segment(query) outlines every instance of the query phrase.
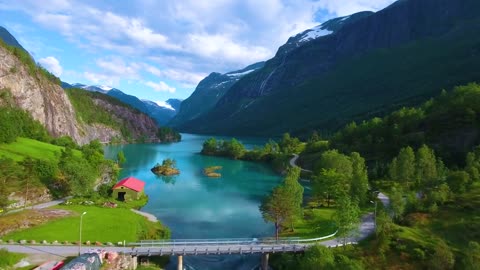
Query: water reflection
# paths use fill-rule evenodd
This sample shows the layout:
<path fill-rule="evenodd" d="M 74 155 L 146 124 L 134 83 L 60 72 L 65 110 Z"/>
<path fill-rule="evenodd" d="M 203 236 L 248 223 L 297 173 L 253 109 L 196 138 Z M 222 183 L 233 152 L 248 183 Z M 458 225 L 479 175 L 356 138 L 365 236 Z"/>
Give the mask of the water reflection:
<path fill-rule="evenodd" d="M 265 223 L 258 208 L 262 198 L 268 193 L 281 181 L 281 177 L 277 175 L 268 167 L 262 164 L 227 159 L 216 157 L 207 157 L 199 154 L 203 141 L 209 137 L 184 134 L 181 143 L 164 145 L 158 144 L 149 144 L 114 146 L 106 146 L 106 157 L 115 158 L 118 151 L 123 150 L 127 159 L 121 172 L 121 177 L 133 176 L 146 182 L 145 192 L 149 197 L 149 202 L 142 210 L 153 214 L 171 229 L 173 238 L 236 238 L 270 236 L 273 232 L 273 225 Z M 209 256 L 187 257 L 185 263 L 197 269 L 241 269 L 238 265 L 249 265 L 245 262 L 250 260 L 243 257 L 225 259 L 223 255 L 213 259 Z M 150 170 L 153 165 L 167 158 L 173 158 L 181 174 L 172 177 L 156 176 Z M 222 166 L 221 178 L 210 178 L 204 175 L 202 169 L 210 166 Z M 251 147 L 257 143 L 262 144 L 267 140 L 263 139 L 255 141 L 242 139 Z M 218 265 L 213 263 L 208 260 L 217 260 L 223 261 Z M 259 263 L 254 259 L 254 264 Z"/>

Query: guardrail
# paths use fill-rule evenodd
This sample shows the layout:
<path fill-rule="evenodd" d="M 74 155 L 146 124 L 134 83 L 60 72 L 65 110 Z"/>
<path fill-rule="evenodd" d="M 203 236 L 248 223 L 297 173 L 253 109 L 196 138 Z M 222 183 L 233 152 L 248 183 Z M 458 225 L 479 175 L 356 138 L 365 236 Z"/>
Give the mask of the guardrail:
<path fill-rule="evenodd" d="M 174 247 L 189 246 L 209 246 L 213 245 L 217 246 L 232 245 L 293 245 L 303 243 L 313 243 L 321 241 L 335 236 L 338 232 L 338 230 L 333 233 L 329 235 L 316 238 L 302 239 L 298 237 L 281 238 L 277 240 L 269 238 L 230 238 L 208 239 L 181 239 L 159 240 L 143 240 L 139 242 L 134 242 L 128 243 L 128 246 L 133 247 L 161 247 L 170 246 Z"/>

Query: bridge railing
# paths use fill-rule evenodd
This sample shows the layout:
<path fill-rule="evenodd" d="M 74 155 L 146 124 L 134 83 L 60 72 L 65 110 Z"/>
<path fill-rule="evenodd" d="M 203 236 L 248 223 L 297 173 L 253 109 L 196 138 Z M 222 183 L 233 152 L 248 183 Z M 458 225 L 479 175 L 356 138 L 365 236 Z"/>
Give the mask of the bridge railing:
<path fill-rule="evenodd" d="M 157 240 L 142 240 L 139 242 L 128 243 L 128 246 L 139 247 L 150 247 L 173 246 L 201 246 L 214 245 L 218 246 L 227 245 L 281 245 L 304 244 L 313 243 L 321 241 L 335 236 L 338 231 L 337 231 L 332 234 L 316 238 L 303 239 L 296 237 L 281 238 L 277 240 L 269 238 L 230 238 L 208 239 L 179 239 Z"/>

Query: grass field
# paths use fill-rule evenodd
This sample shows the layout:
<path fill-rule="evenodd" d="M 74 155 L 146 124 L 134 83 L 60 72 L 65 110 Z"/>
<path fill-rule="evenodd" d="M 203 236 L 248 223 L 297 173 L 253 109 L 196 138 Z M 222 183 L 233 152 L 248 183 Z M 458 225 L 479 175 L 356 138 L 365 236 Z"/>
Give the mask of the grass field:
<path fill-rule="evenodd" d="M 8 144 L 0 144 L 0 157 L 10 158 L 16 161 L 20 161 L 28 157 L 36 159 L 49 160 L 57 160 L 60 155 L 61 151 L 65 147 L 58 146 L 35 140 L 31 139 L 23 138 L 19 137 L 15 142 Z M 80 151 L 74 151 L 77 152 L 80 156 Z"/>
<path fill-rule="evenodd" d="M 315 238 L 325 236 L 334 233 L 336 229 L 335 225 L 332 219 L 333 214 L 336 210 L 332 208 L 321 208 L 319 209 L 304 209 L 304 218 L 295 220 L 294 225 L 294 232 L 285 231 L 281 233 L 281 237 L 290 237 L 311 238 Z"/>
<path fill-rule="evenodd" d="M 56 220 L 28 229 L 11 233 L 4 236 L 3 239 L 23 240 L 34 240 L 39 241 L 46 240 L 50 242 L 56 240 L 60 242 L 65 241 L 73 242 L 78 241 L 79 235 L 80 213 L 87 212 L 83 217 L 82 234 L 82 242 L 89 241 L 93 242 L 98 241 L 103 243 L 108 242 L 116 243 L 120 241 L 133 242 L 142 239 L 164 238 L 169 236 L 168 229 L 164 227 L 159 223 L 154 223 L 147 221 L 145 217 L 136 214 L 128 209 L 116 208 L 104 208 L 93 206 L 59 206 L 55 208 L 74 211 L 75 215 Z"/>

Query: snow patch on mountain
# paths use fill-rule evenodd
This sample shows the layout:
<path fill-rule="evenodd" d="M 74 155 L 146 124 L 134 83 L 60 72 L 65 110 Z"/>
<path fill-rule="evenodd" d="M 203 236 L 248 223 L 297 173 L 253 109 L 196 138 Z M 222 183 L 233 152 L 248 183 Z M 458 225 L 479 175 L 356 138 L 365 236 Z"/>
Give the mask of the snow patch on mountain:
<path fill-rule="evenodd" d="M 245 72 L 235 73 L 227 73 L 226 75 L 230 77 L 239 77 L 244 76 L 256 70 L 257 69 L 250 69 L 252 70 L 243 71 Z"/>
<path fill-rule="evenodd" d="M 113 89 L 113 87 L 111 87 L 103 85 L 101 85 L 97 86 L 97 87 L 105 91 L 109 91 Z"/>
<path fill-rule="evenodd" d="M 315 39 L 319 37 L 325 36 L 330 34 L 334 32 L 326 29 L 325 28 L 323 25 L 320 25 L 315 27 L 302 36 L 302 38 L 298 41 L 300 42 L 304 42 L 309 41 Z"/>

